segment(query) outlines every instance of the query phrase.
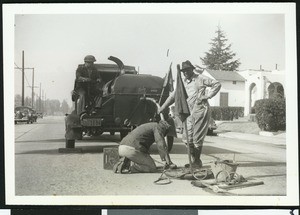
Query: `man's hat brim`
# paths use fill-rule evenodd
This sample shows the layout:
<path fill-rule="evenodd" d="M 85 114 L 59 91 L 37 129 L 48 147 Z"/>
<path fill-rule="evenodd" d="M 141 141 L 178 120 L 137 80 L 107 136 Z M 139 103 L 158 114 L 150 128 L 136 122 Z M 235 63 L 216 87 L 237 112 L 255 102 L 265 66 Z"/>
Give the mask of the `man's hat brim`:
<path fill-rule="evenodd" d="M 184 72 L 188 70 L 194 70 L 196 68 L 194 67 L 187 67 L 182 69 L 179 71 Z"/>

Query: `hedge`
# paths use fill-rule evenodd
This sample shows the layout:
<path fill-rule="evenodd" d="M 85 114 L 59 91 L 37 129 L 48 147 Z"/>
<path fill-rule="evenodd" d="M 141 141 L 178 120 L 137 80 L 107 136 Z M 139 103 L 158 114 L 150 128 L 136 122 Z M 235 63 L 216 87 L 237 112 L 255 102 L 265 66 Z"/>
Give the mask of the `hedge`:
<path fill-rule="evenodd" d="M 272 99 L 264 99 L 258 100 L 255 102 L 255 106 L 256 120 L 260 129 L 263 131 L 276 131 L 281 130 L 285 131 L 286 129 L 286 110 L 285 99 L 283 98 L 274 98 Z"/>
<path fill-rule="evenodd" d="M 244 116 L 244 107 L 226 107 L 212 106 L 211 109 L 211 115 L 214 120 L 230 120 L 237 119 Z"/>

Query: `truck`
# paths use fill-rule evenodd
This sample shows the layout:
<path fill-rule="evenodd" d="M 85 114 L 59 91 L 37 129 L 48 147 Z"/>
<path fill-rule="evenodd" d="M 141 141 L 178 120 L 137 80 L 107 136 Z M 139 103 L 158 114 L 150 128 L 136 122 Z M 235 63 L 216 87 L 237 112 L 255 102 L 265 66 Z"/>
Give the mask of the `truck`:
<path fill-rule="evenodd" d="M 92 107 L 87 108 L 87 111 L 77 115 L 77 100 L 74 101 L 75 110 L 65 116 L 65 148 L 75 148 L 75 141 L 91 136 L 99 136 L 104 132 L 108 132 L 113 136 L 116 132 L 120 133 L 120 139 L 124 138 L 128 133 L 140 125 L 149 122 L 157 122 L 162 119 L 166 120 L 172 127 L 166 137 L 169 152 L 172 148 L 176 131 L 174 120 L 170 116 L 169 109 L 165 110 L 161 115 L 157 115 L 157 108 L 166 100 L 169 95 L 169 85 L 164 86 L 164 79 L 160 77 L 147 74 L 139 74 L 133 66 L 124 65 L 122 61 L 116 57 L 110 56 L 108 59 L 114 62 L 113 64 L 94 64 L 96 69 L 100 74 L 105 84 L 102 88 L 102 96 L 101 107 L 95 112 Z"/>

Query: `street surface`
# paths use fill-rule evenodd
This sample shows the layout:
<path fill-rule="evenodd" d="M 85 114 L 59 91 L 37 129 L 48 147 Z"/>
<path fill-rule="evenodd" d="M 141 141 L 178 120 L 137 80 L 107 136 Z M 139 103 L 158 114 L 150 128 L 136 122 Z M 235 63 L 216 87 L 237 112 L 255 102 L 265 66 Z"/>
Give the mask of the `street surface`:
<path fill-rule="evenodd" d="M 173 179 L 171 184 L 159 186 L 152 183 L 159 177 L 161 173 L 141 174 L 115 174 L 110 170 L 103 170 L 103 148 L 117 146 L 120 140 L 118 132 L 113 137 L 106 132 L 98 139 L 83 138 L 83 140 L 76 142 L 76 147 L 82 147 L 82 153 L 59 153 L 57 149 L 65 147 L 64 132 L 64 117 L 58 117 L 48 116 L 33 124 L 15 124 L 15 196 L 44 195 L 48 196 L 57 195 L 210 195 L 220 195 L 201 188 L 192 186 L 190 181 Z M 239 164 L 237 172 L 249 180 L 254 179 L 265 182 L 262 185 L 231 190 L 229 195 L 252 195 L 256 196 L 267 195 L 286 195 L 286 146 L 269 143 L 213 136 L 207 136 L 205 140 L 202 157 L 203 165 L 208 165 L 217 158 L 226 159 L 235 159 Z M 181 167 L 188 162 L 185 146 L 181 143 L 181 139 L 177 137 L 170 155 L 174 163 Z M 153 159 L 160 161 L 156 148 L 152 146 Z M 158 162 L 156 166 L 162 166 Z"/>

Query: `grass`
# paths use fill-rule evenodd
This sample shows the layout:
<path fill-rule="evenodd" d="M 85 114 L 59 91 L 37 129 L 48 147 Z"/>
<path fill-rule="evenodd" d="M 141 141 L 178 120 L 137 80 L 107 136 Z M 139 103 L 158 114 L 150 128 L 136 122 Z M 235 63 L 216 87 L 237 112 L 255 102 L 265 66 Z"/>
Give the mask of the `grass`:
<path fill-rule="evenodd" d="M 236 132 L 254 134 L 258 134 L 260 130 L 256 122 L 240 121 L 224 121 L 219 124 L 217 129 L 216 132 Z"/>

